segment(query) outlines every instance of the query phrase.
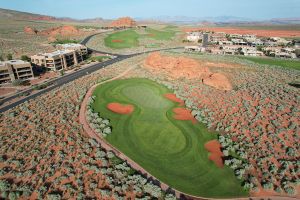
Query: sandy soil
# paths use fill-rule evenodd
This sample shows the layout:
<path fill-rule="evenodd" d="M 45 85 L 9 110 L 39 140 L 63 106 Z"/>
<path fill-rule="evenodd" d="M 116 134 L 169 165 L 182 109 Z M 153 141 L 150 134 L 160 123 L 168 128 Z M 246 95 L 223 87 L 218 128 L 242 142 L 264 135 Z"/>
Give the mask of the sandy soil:
<path fill-rule="evenodd" d="M 300 35 L 300 31 L 290 30 L 255 30 L 247 29 L 231 28 L 213 27 L 215 28 L 208 27 L 204 27 L 202 28 L 188 28 L 183 30 L 184 32 L 199 31 L 205 30 L 208 31 L 220 32 L 224 32 L 228 34 L 252 34 L 256 35 L 260 37 L 299 37 Z"/>
<path fill-rule="evenodd" d="M 13 93 L 17 91 L 15 88 L 8 88 L 0 87 L 0 96 L 5 96 L 11 93 Z"/>
<path fill-rule="evenodd" d="M 134 106 L 130 105 L 124 105 L 117 103 L 111 103 L 107 105 L 107 108 L 113 112 L 120 114 L 131 114 L 134 110 Z"/>
<path fill-rule="evenodd" d="M 179 120 L 192 121 L 194 124 L 198 122 L 197 121 L 193 116 L 191 113 L 191 111 L 187 109 L 183 108 L 174 108 L 173 111 L 175 115 L 173 117 L 177 120 Z"/>
<path fill-rule="evenodd" d="M 168 99 L 174 102 L 179 103 L 179 106 L 184 106 L 184 101 L 178 98 L 177 98 L 175 94 L 170 93 L 168 94 L 163 95 Z"/>
<path fill-rule="evenodd" d="M 182 57 L 162 56 L 159 52 L 155 52 L 150 54 L 146 59 L 143 65 L 153 73 L 161 73 L 165 74 L 172 79 L 178 79 L 182 78 L 191 79 L 200 79 L 205 84 L 221 90 L 231 90 L 232 86 L 228 78 L 224 74 L 218 73 L 212 73 L 209 68 L 215 66 L 229 66 L 226 64 L 221 65 L 218 63 L 212 64 L 214 63 L 201 62 L 191 58 Z"/>
<path fill-rule="evenodd" d="M 52 72 L 48 72 L 44 74 L 43 74 L 38 78 L 34 79 L 30 81 L 31 85 L 34 85 L 42 82 L 48 79 L 54 78 L 58 76 L 59 75 L 55 72 L 54 72 L 50 71 Z"/>
<path fill-rule="evenodd" d="M 224 75 L 220 73 L 216 73 L 212 74 L 206 78 L 203 79 L 203 83 L 210 86 L 214 87 L 221 90 L 232 90 L 232 86 L 228 81 L 227 77 Z"/>
<path fill-rule="evenodd" d="M 205 148 L 210 152 L 209 159 L 213 161 L 216 165 L 217 166 L 220 168 L 222 168 L 224 165 L 222 158 L 223 154 L 221 151 L 221 147 L 220 143 L 216 140 L 211 140 L 213 141 L 210 141 L 205 144 Z"/>

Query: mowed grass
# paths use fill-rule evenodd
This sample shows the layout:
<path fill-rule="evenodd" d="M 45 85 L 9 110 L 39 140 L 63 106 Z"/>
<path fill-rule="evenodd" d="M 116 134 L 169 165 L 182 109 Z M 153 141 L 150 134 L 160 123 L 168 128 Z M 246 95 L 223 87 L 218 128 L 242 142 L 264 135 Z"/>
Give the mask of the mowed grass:
<path fill-rule="evenodd" d="M 164 29 L 164 31 L 157 30 L 150 28 L 146 28 L 146 32 L 148 33 L 147 36 L 148 37 L 158 40 L 170 40 L 174 37 L 175 33 L 175 31 L 171 29 Z"/>
<path fill-rule="evenodd" d="M 135 47 L 139 45 L 138 39 L 140 35 L 133 30 L 124 30 L 126 31 L 122 31 L 114 33 L 113 33 L 107 36 L 104 40 L 106 46 L 115 49 L 119 49 Z"/>
<path fill-rule="evenodd" d="M 239 57 L 243 59 L 244 59 L 260 64 L 272 65 L 281 66 L 281 67 L 293 69 L 300 70 L 300 61 L 298 60 L 290 60 L 282 59 L 272 58 L 268 58 L 250 57 Z"/>
<path fill-rule="evenodd" d="M 216 139 L 217 135 L 208 131 L 202 124 L 194 124 L 189 121 L 180 121 L 174 119 L 172 109 L 179 105 L 165 98 L 164 94 L 172 92 L 165 87 L 147 79 L 136 79 L 117 80 L 103 84 L 96 88 L 94 92 L 96 99 L 93 107 L 95 111 L 100 112 L 100 115 L 111 120 L 113 132 L 105 139 L 110 143 L 116 147 L 160 180 L 166 183 L 172 187 L 188 194 L 206 197 L 226 198 L 246 196 L 249 194 L 243 190 L 231 169 L 227 167 L 221 168 L 216 167 L 214 163 L 208 159 L 209 153 L 204 149 L 204 144 L 212 139 Z M 130 115 L 122 115 L 114 113 L 106 108 L 107 104 L 113 102 L 134 105 L 135 111 Z"/>

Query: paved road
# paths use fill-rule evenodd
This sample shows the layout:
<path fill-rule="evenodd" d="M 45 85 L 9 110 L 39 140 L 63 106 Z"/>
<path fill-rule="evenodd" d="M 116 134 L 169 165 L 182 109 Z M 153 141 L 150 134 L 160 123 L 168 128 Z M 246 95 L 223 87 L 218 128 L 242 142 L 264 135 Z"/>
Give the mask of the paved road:
<path fill-rule="evenodd" d="M 96 52 L 113 55 L 116 57 L 112 59 L 101 63 L 98 63 L 70 74 L 65 75 L 56 79 L 48 81 L 47 84 L 50 85 L 46 88 L 37 92 L 37 93 L 31 95 L 23 98 L 12 103 L 1 108 L 0 109 L 0 113 L 4 112 L 18 105 L 36 97 L 46 93 L 58 87 L 89 74 L 113 64 L 121 61 L 131 57 L 137 56 L 142 54 L 147 53 L 158 51 L 177 49 L 181 49 L 183 47 L 178 47 L 174 48 L 169 48 L 149 51 L 127 55 L 116 54 L 112 54 L 108 52 L 103 52 L 95 50 L 90 49 L 91 51 Z M 6 98 L 0 101 L 0 105 L 6 102 L 14 99 L 25 93 L 31 93 L 34 89 L 30 88 L 32 89 L 25 90 L 19 93 Z M 94 36 L 103 33 L 96 33 L 98 34 L 91 35 L 84 39 L 81 43 L 81 44 L 85 44 Z"/>

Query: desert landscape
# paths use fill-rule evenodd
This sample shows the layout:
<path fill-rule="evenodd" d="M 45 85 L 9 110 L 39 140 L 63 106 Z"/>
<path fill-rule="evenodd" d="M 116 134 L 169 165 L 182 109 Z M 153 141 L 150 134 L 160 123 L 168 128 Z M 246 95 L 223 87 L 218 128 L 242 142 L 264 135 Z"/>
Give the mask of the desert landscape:
<path fill-rule="evenodd" d="M 21 12 L 0 8 L 0 111 L 0 199 L 45 199 L 49 200 L 62 199 L 146 200 L 251 199 L 268 199 L 291 200 L 300 198 L 300 117 L 300 63 L 299 56 L 300 20 L 289 18 L 246 21 L 224 16 L 224 21 L 218 21 L 185 17 L 168 17 L 146 18 L 115 15 L 114 19 L 95 18 L 83 19 Z M 102 4 L 103 15 L 107 4 Z"/>

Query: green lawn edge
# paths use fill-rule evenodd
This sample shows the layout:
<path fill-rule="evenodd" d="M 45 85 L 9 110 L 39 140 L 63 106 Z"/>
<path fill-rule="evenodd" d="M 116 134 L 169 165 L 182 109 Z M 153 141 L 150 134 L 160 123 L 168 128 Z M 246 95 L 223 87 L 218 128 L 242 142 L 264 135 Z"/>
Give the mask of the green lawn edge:
<path fill-rule="evenodd" d="M 164 150 L 159 148 L 165 148 L 166 152 L 171 151 L 165 145 L 157 146 L 153 145 L 157 149 L 149 149 L 149 144 L 162 142 L 154 140 L 157 136 L 159 139 L 159 134 L 154 137 L 152 141 L 144 143 L 145 137 L 141 132 L 134 131 L 135 127 L 139 127 L 139 116 L 145 109 L 141 108 L 126 97 L 120 91 L 127 87 L 145 85 L 156 89 L 152 89 L 161 95 L 173 92 L 165 87 L 147 79 L 133 78 L 135 79 L 117 80 L 98 86 L 93 93 L 96 97 L 93 108 L 96 112 L 100 112 L 100 115 L 111 120 L 111 124 L 114 132 L 106 138 L 109 143 L 116 147 L 129 157 L 138 163 L 145 169 L 160 180 L 172 187 L 178 190 L 192 195 L 215 198 L 226 198 L 245 197 L 249 195 L 241 186 L 241 182 L 236 179 L 232 170 L 226 166 L 222 169 L 216 167 L 213 162 L 208 160 L 208 154 L 203 145 L 208 141 L 217 138 L 217 134 L 209 132 L 204 125 L 200 124 L 194 125 L 190 122 L 174 120 L 172 110 L 179 105 L 166 99 L 165 100 L 169 106 L 164 116 L 173 124 L 169 127 L 175 126 L 174 130 L 179 129 L 187 141 L 184 148 L 173 154 L 170 152 L 167 156 L 163 154 Z M 115 102 L 134 105 L 135 109 L 132 115 L 120 115 L 113 113 L 106 108 L 106 104 Z M 148 117 L 155 116 L 158 110 L 153 109 L 154 113 L 150 113 Z M 140 130 L 147 130 L 147 133 L 151 131 L 149 127 L 145 129 L 141 126 Z M 169 141 L 161 141 L 169 144 L 173 143 Z M 163 136 L 161 140 L 167 140 Z M 180 145 L 174 144 L 176 146 L 180 147 Z"/>

